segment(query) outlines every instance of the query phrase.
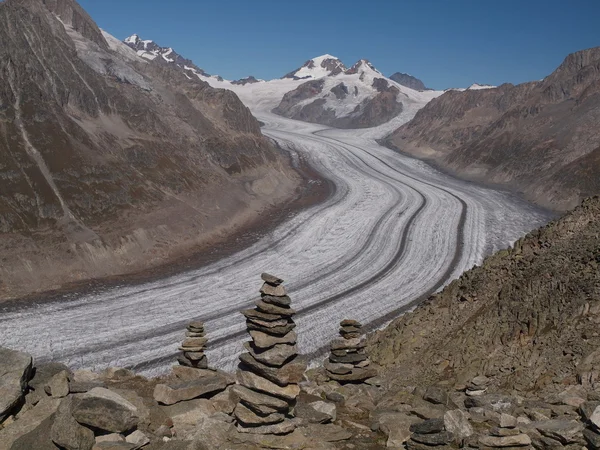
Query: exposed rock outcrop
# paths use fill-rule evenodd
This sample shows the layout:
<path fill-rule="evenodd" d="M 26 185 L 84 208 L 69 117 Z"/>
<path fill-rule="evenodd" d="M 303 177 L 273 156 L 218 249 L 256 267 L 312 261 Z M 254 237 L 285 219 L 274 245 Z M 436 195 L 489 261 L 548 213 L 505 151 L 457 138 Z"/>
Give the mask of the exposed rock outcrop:
<path fill-rule="evenodd" d="M 600 78 L 600 46 L 569 55 L 555 71 L 543 80 L 518 85 L 504 84 L 496 88 L 474 87 L 464 91 L 451 90 L 431 102 L 416 114 L 415 118 L 395 131 L 386 141 L 390 147 L 429 160 L 461 176 L 471 179 L 503 185 L 525 193 L 528 198 L 544 206 L 562 210 L 574 207 L 582 198 L 600 193 L 600 148 L 599 144 Z"/>
<path fill-rule="evenodd" d="M 55 289 L 66 283 L 145 269 L 175 259 L 222 236 L 223 231 L 231 231 L 232 223 L 245 224 L 257 218 L 261 209 L 292 197 L 299 180 L 285 157 L 260 134 L 260 125 L 232 91 L 214 89 L 196 77 L 189 77 L 173 65 L 145 60 L 113 37 L 103 33 L 74 0 L 8 0 L 0 4 L 0 135 L 0 182 L 3 188 L 0 197 L 0 251 L 5 259 L 0 268 L 0 298 L 15 297 L 40 290 Z"/>
<path fill-rule="evenodd" d="M 389 78 L 394 81 L 401 85 L 409 88 L 414 90 L 421 91 L 429 90 L 421 80 L 409 74 L 397 72 L 392 75 Z"/>

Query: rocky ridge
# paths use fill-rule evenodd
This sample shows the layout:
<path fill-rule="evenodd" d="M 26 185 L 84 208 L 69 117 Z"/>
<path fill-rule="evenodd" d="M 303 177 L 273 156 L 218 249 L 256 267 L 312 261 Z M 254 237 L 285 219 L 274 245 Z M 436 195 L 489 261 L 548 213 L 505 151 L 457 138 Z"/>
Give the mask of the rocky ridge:
<path fill-rule="evenodd" d="M 415 90 L 420 91 L 429 90 L 421 80 L 409 74 L 398 72 L 396 72 L 389 77 L 389 78 L 394 81 L 401 85 L 409 88 Z"/>
<path fill-rule="evenodd" d="M 197 77 L 188 78 L 172 64 L 158 64 L 140 57 L 112 36 L 102 32 L 75 1 L 8 0 L 0 4 L 0 103 L 0 178 L 3 188 L 0 198 L 0 252 L 4 257 L 0 270 L 0 298 L 12 298 L 42 290 L 55 289 L 66 283 L 147 269 L 190 252 L 257 217 L 262 209 L 293 197 L 299 179 L 284 155 L 260 134 L 260 125 L 233 92 L 212 88 Z"/>
<path fill-rule="evenodd" d="M 433 100 L 417 113 L 413 120 L 399 128 L 385 140 L 388 146 L 430 161 L 460 176 L 489 183 L 500 184 L 525 193 L 526 197 L 544 206 L 559 210 L 572 209 L 583 198 L 600 192 L 600 148 L 598 144 L 598 112 L 600 108 L 600 47 L 573 53 L 551 74 L 543 80 L 518 85 L 504 84 L 496 88 L 477 85 L 465 90 L 451 90 Z"/>

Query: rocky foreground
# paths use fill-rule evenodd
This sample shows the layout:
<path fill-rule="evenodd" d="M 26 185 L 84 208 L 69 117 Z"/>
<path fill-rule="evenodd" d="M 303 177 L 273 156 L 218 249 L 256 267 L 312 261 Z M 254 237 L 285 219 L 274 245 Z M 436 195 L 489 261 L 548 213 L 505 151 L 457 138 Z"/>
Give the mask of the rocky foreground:
<path fill-rule="evenodd" d="M 124 369 L 111 369 L 99 374 L 81 370 L 73 371 L 58 363 L 35 365 L 29 355 L 5 349 L 0 350 L 0 449 L 214 449 L 296 448 L 317 449 L 341 448 L 356 449 L 405 448 L 418 450 L 459 448 L 502 449 L 600 449 L 600 333 L 597 326 L 600 321 L 600 197 L 590 199 L 561 219 L 531 233 L 465 274 L 423 305 L 364 340 L 359 322 L 345 319 L 324 365 L 308 370 L 297 349 L 291 302 L 279 278 L 264 274 L 260 300 L 254 309 L 244 311 L 251 340 L 246 346 L 236 376 L 211 369 L 204 350 L 210 343 L 210 331 L 197 321 L 188 325 L 178 364 L 167 376 L 148 380 Z"/>

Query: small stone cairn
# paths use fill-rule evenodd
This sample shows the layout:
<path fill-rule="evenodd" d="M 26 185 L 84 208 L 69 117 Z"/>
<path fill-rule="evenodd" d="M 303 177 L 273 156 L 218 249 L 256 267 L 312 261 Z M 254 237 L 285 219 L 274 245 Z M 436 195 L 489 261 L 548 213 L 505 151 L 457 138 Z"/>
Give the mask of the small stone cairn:
<path fill-rule="evenodd" d="M 246 318 L 247 328 L 252 340 L 245 343 L 246 352 L 241 355 L 237 374 L 238 384 L 232 388 L 231 393 L 237 403 L 234 413 L 237 423 L 238 432 L 262 434 L 288 434 L 296 428 L 296 421 L 290 416 L 300 392 L 299 384 L 306 369 L 306 360 L 297 354 L 295 324 L 292 318 L 296 311 L 290 307 L 291 300 L 282 284 L 283 280 L 275 276 L 263 273 L 261 277 L 264 283 L 260 290 L 261 299 L 256 302 L 256 308 L 242 311 Z"/>
<path fill-rule="evenodd" d="M 182 353 L 178 358 L 179 365 L 201 369 L 208 369 L 208 363 L 207 358 L 204 352 L 208 339 L 205 335 L 204 322 L 195 321 L 188 324 L 186 333 L 186 337 L 179 348 Z"/>
<path fill-rule="evenodd" d="M 362 327 L 361 323 L 355 320 L 346 319 L 340 322 L 340 337 L 331 342 L 331 353 L 324 363 L 324 367 L 329 378 L 342 383 L 347 382 L 362 382 L 377 375 L 377 371 L 370 366 L 370 360 L 365 350 L 366 344 L 362 331 Z"/>

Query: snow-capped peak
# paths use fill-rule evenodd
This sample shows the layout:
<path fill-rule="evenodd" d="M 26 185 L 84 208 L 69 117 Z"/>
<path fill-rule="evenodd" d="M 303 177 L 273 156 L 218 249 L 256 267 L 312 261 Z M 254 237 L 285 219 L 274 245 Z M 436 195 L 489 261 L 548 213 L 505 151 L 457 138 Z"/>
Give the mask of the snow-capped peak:
<path fill-rule="evenodd" d="M 128 44 L 135 44 L 140 41 L 139 35 L 135 34 L 132 35 L 124 40 L 125 43 Z"/>
<path fill-rule="evenodd" d="M 303 79 L 315 79 L 327 76 L 334 76 L 343 72 L 347 69 L 342 62 L 337 58 L 329 54 L 325 54 L 306 61 L 302 67 L 284 76 L 284 78 Z"/>
<path fill-rule="evenodd" d="M 475 84 L 473 84 L 466 89 L 469 90 L 475 90 L 492 89 L 497 87 L 492 85 L 473 83 Z"/>
<path fill-rule="evenodd" d="M 345 73 L 349 75 L 353 74 L 364 73 L 375 74 L 379 76 L 383 76 L 367 59 L 362 59 L 357 62 L 349 69 Z"/>

